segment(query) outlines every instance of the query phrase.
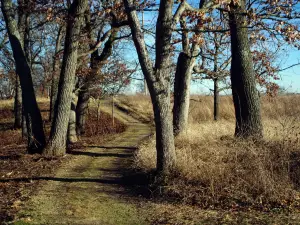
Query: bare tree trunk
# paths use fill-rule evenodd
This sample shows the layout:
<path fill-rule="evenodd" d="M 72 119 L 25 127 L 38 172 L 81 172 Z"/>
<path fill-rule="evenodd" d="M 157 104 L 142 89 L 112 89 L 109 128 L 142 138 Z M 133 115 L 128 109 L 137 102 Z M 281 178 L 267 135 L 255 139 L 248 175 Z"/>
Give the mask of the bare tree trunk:
<path fill-rule="evenodd" d="M 86 117 L 88 106 L 88 104 L 90 96 L 88 88 L 84 85 L 79 92 L 78 96 L 78 100 L 76 108 L 76 131 L 77 135 L 82 135 L 85 133 Z"/>
<path fill-rule="evenodd" d="M 133 0 L 124 0 L 125 7 L 126 9 L 134 43 L 137 51 L 142 70 L 146 79 L 153 106 L 156 130 L 157 167 L 158 173 L 163 177 L 167 177 L 170 172 L 176 167 L 176 159 L 171 112 L 170 107 L 170 68 L 171 40 L 173 25 L 172 10 L 174 1 L 164 0 L 160 1 L 159 13 L 156 26 L 156 59 L 154 69 L 147 50 L 137 15 L 132 6 Z"/>
<path fill-rule="evenodd" d="M 231 37 L 232 63 L 231 68 L 231 76 L 232 90 L 236 119 L 236 125 L 235 136 L 243 138 L 247 138 L 251 137 L 260 138 L 263 136 L 263 130 L 260 111 L 260 102 L 256 86 L 252 55 L 250 49 L 248 35 L 248 29 L 244 27 L 247 23 L 246 16 L 244 13 L 245 9 L 245 0 L 241 0 L 238 6 L 232 0 L 231 7 L 231 11 L 229 15 L 229 22 Z"/>
<path fill-rule="evenodd" d="M 66 154 L 66 147 L 68 126 L 70 114 L 70 107 L 72 99 L 72 92 L 74 88 L 75 74 L 77 66 L 78 46 L 81 27 L 83 15 L 86 9 L 89 0 L 74 0 L 70 7 L 68 14 L 68 21 L 67 25 L 65 41 L 64 54 L 62 65 L 61 73 L 59 81 L 57 99 L 55 105 L 54 119 L 51 127 L 51 131 L 49 140 L 48 144 L 44 150 L 43 154 L 53 156 L 60 156 Z"/>
<path fill-rule="evenodd" d="M 177 136 L 182 134 L 186 132 L 188 127 L 188 116 L 189 112 L 190 94 L 190 87 L 192 71 L 195 63 L 195 59 L 183 52 L 181 52 L 178 59 L 177 64 L 175 76 L 174 91 L 174 98 L 173 115 L 174 135 Z"/>
<path fill-rule="evenodd" d="M 58 32 L 56 42 L 55 51 L 55 55 L 53 60 L 52 69 L 52 74 L 51 89 L 50 104 L 50 108 L 49 121 L 53 121 L 54 111 L 55 102 L 57 97 L 58 85 L 58 80 L 59 62 L 59 58 L 56 54 L 60 51 L 61 42 L 63 34 L 62 30 L 62 26 L 60 26 Z"/>
<path fill-rule="evenodd" d="M 22 127 L 22 92 L 20 84 L 20 81 L 17 74 L 16 76 L 15 91 L 14 108 L 14 115 L 15 119 L 14 124 L 14 129 L 17 129 Z"/>
<path fill-rule="evenodd" d="M 29 19 L 27 15 L 29 13 L 25 12 L 27 11 L 24 0 L 18 0 L 18 27 L 22 42 L 24 46 L 24 48 L 25 56 L 31 70 L 32 66 L 29 60 L 29 40 L 28 42 L 29 36 Z M 24 140 L 30 138 L 28 135 L 26 119 L 25 108 L 23 102 L 22 104 L 22 139 Z"/>
<path fill-rule="evenodd" d="M 220 102 L 219 93 L 219 82 L 218 78 L 214 78 L 213 80 L 214 84 L 214 119 L 216 122 L 219 118 L 219 100 Z"/>
<path fill-rule="evenodd" d="M 150 77 L 146 78 L 153 105 L 156 129 L 156 138 L 157 160 L 157 170 L 164 177 L 168 176 L 168 174 L 174 170 L 176 166 L 176 157 L 173 130 L 173 126 L 171 114 L 170 99 L 170 74 L 171 60 L 170 62 L 171 54 L 171 38 L 173 30 L 173 20 L 172 11 L 174 2 L 169 0 L 162 0 L 160 3 L 159 13 L 156 25 L 156 53 L 154 77 Z M 159 82 L 155 82 L 158 77 Z"/>
<path fill-rule="evenodd" d="M 32 81 L 31 70 L 25 54 L 21 37 L 18 28 L 17 23 L 14 18 L 15 12 L 11 0 L 1 0 L 1 7 L 4 17 L 7 28 L 8 33 L 16 65 L 16 71 L 20 78 L 20 82 L 22 91 L 22 100 L 24 107 L 24 111 L 26 119 L 27 128 L 28 136 L 28 153 L 41 153 L 42 149 L 45 145 L 45 137 L 43 128 L 43 124 L 41 114 L 37 104 Z"/>
<path fill-rule="evenodd" d="M 165 88 L 164 90 L 160 90 L 160 93 L 157 89 L 154 91 L 150 91 L 151 98 L 154 103 L 153 107 L 154 113 L 156 132 L 156 138 L 157 160 L 157 169 L 159 173 L 163 176 L 168 176 L 169 173 L 173 171 L 176 165 L 176 157 L 173 132 L 173 127 L 170 106 L 170 88 Z"/>
<path fill-rule="evenodd" d="M 176 68 L 174 88 L 174 96 L 173 117 L 174 135 L 178 136 L 186 132 L 188 128 L 188 122 L 190 99 L 190 86 L 192 73 L 199 51 L 199 44 L 196 42 L 193 43 L 191 47 L 190 46 L 189 37 L 187 32 L 182 32 L 182 51 L 179 55 Z M 181 17 L 180 24 L 183 29 L 187 28 L 186 19 Z M 202 7 L 200 2 L 199 8 Z"/>
<path fill-rule="evenodd" d="M 23 26 L 24 31 L 23 35 L 24 47 L 25 56 L 30 67 L 30 68 L 32 72 L 32 64 L 30 60 L 30 17 L 28 13 L 23 11 L 24 12 L 20 12 L 21 16 L 20 14 L 21 20 L 19 26 Z M 28 132 L 30 129 L 27 124 L 31 124 L 27 121 L 26 115 L 23 113 L 26 111 L 22 110 L 22 112 L 24 115 L 22 117 L 22 137 L 25 138 L 32 138 L 28 135 L 29 133 Z M 23 4 L 24 5 L 20 7 L 24 7 L 26 3 L 25 2 L 24 0 L 20 0 L 21 4 Z"/>
<path fill-rule="evenodd" d="M 76 106 L 78 98 L 74 91 L 72 97 L 71 107 L 69 120 L 68 129 L 68 133 L 67 138 L 68 136 L 68 142 L 69 144 L 73 144 L 77 142 L 78 140 L 76 132 Z"/>

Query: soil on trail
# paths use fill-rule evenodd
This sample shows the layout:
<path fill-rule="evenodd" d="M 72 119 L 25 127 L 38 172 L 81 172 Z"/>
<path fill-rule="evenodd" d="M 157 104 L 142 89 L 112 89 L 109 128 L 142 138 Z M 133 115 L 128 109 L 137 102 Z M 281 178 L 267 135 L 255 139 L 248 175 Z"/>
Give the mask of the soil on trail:
<path fill-rule="evenodd" d="M 127 185 L 123 177 L 124 172 L 129 171 L 135 149 L 142 140 L 151 134 L 151 130 L 149 126 L 138 121 L 117 110 L 114 116 L 128 125 L 127 130 L 114 140 L 107 143 L 103 146 L 89 146 L 83 150 L 73 150 L 70 154 L 74 155 L 73 159 L 61 165 L 54 177 L 41 177 L 42 183 L 36 195 L 29 200 L 19 214 L 18 224 L 104 224 L 108 225 L 123 224 L 148 224 L 139 209 L 142 203 L 138 198 L 130 194 L 131 187 Z"/>

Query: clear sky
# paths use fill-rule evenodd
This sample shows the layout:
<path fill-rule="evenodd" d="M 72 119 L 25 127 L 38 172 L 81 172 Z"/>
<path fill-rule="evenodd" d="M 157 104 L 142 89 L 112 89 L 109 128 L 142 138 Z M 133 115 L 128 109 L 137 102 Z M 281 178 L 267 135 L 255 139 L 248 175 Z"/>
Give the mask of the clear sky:
<path fill-rule="evenodd" d="M 280 85 L 284 86 L 290 92 L 295 92 L 300 93 L 300 66 L 296 66 L 292 68 L 287 70 L 280 73 L 281 80 L 277 83 Z M 300 63 L 300 51 L 298 50 L 292 50 L 287 53 L 288 56 L 285 63 L 284 63 L 283 67 L 298 63 L 299 61 Z"/>

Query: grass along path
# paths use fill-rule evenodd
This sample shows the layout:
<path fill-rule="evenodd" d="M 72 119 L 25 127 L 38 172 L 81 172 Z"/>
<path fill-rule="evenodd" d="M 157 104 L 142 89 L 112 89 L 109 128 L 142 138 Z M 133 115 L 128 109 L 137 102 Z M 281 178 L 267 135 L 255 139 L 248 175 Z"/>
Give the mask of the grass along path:
<path fill-rule="evenodd" d="M 55 176 L 46 178 L 40 189 L 24 207 L 20 212 L 18 221 L 14 224 L 104 224 L 108 225 L 125 224 L 147 224 L 139 210 L 139 202 L 137 198 L 131 195 L 129 191 L 124 184 L 123 173 L 127 171 L 131 162 L 134 151 L 139 143 L 152 133 L 150 127 L 128 116 L 123 112 L 116 110 L 114 116 L 128 125 L 127 130 L 114 140 L 109 142 L 103 146 L 89 146 L 85 151 L 73 151 L 74 157 L 59 168 Z M 109 113 L 110 110 L 108 106 L 105 106 L 101 109 Z"/>

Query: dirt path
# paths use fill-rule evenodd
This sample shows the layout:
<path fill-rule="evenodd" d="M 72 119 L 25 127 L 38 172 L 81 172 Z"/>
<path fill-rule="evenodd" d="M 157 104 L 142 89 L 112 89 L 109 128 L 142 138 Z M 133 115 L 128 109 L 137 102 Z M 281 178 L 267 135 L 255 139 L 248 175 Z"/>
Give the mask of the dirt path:
<path fill-rule="evenodd" d="M 137 198 L 130 194 L 129 187 L 124 186 L 123 172 L 127 172 L 131 162 L 133 153 L 137 146 L 143 139 L 151 134 L 150 127 L 136 120 L 117 110 L 115 116 L 128 125 L 128 129 L 117 138 L 103 146 L 89 146 L 85 151 L 73 151 L 74 157 L 68 162 L 62 165 L 58 170 L 55 176 L 46 178 L 42 187 L 34 197 L 30 201 L 26 203 L 26 207 L 21 211 L 20 216 L 19 224 L 45 224 L 103 224 L 107 225 L 136 224 L 147 224 L 144 219 L 139 210 L 142 203 Z M 109 111 L 109 108 L 104 108 L 104 111 Z"/>

